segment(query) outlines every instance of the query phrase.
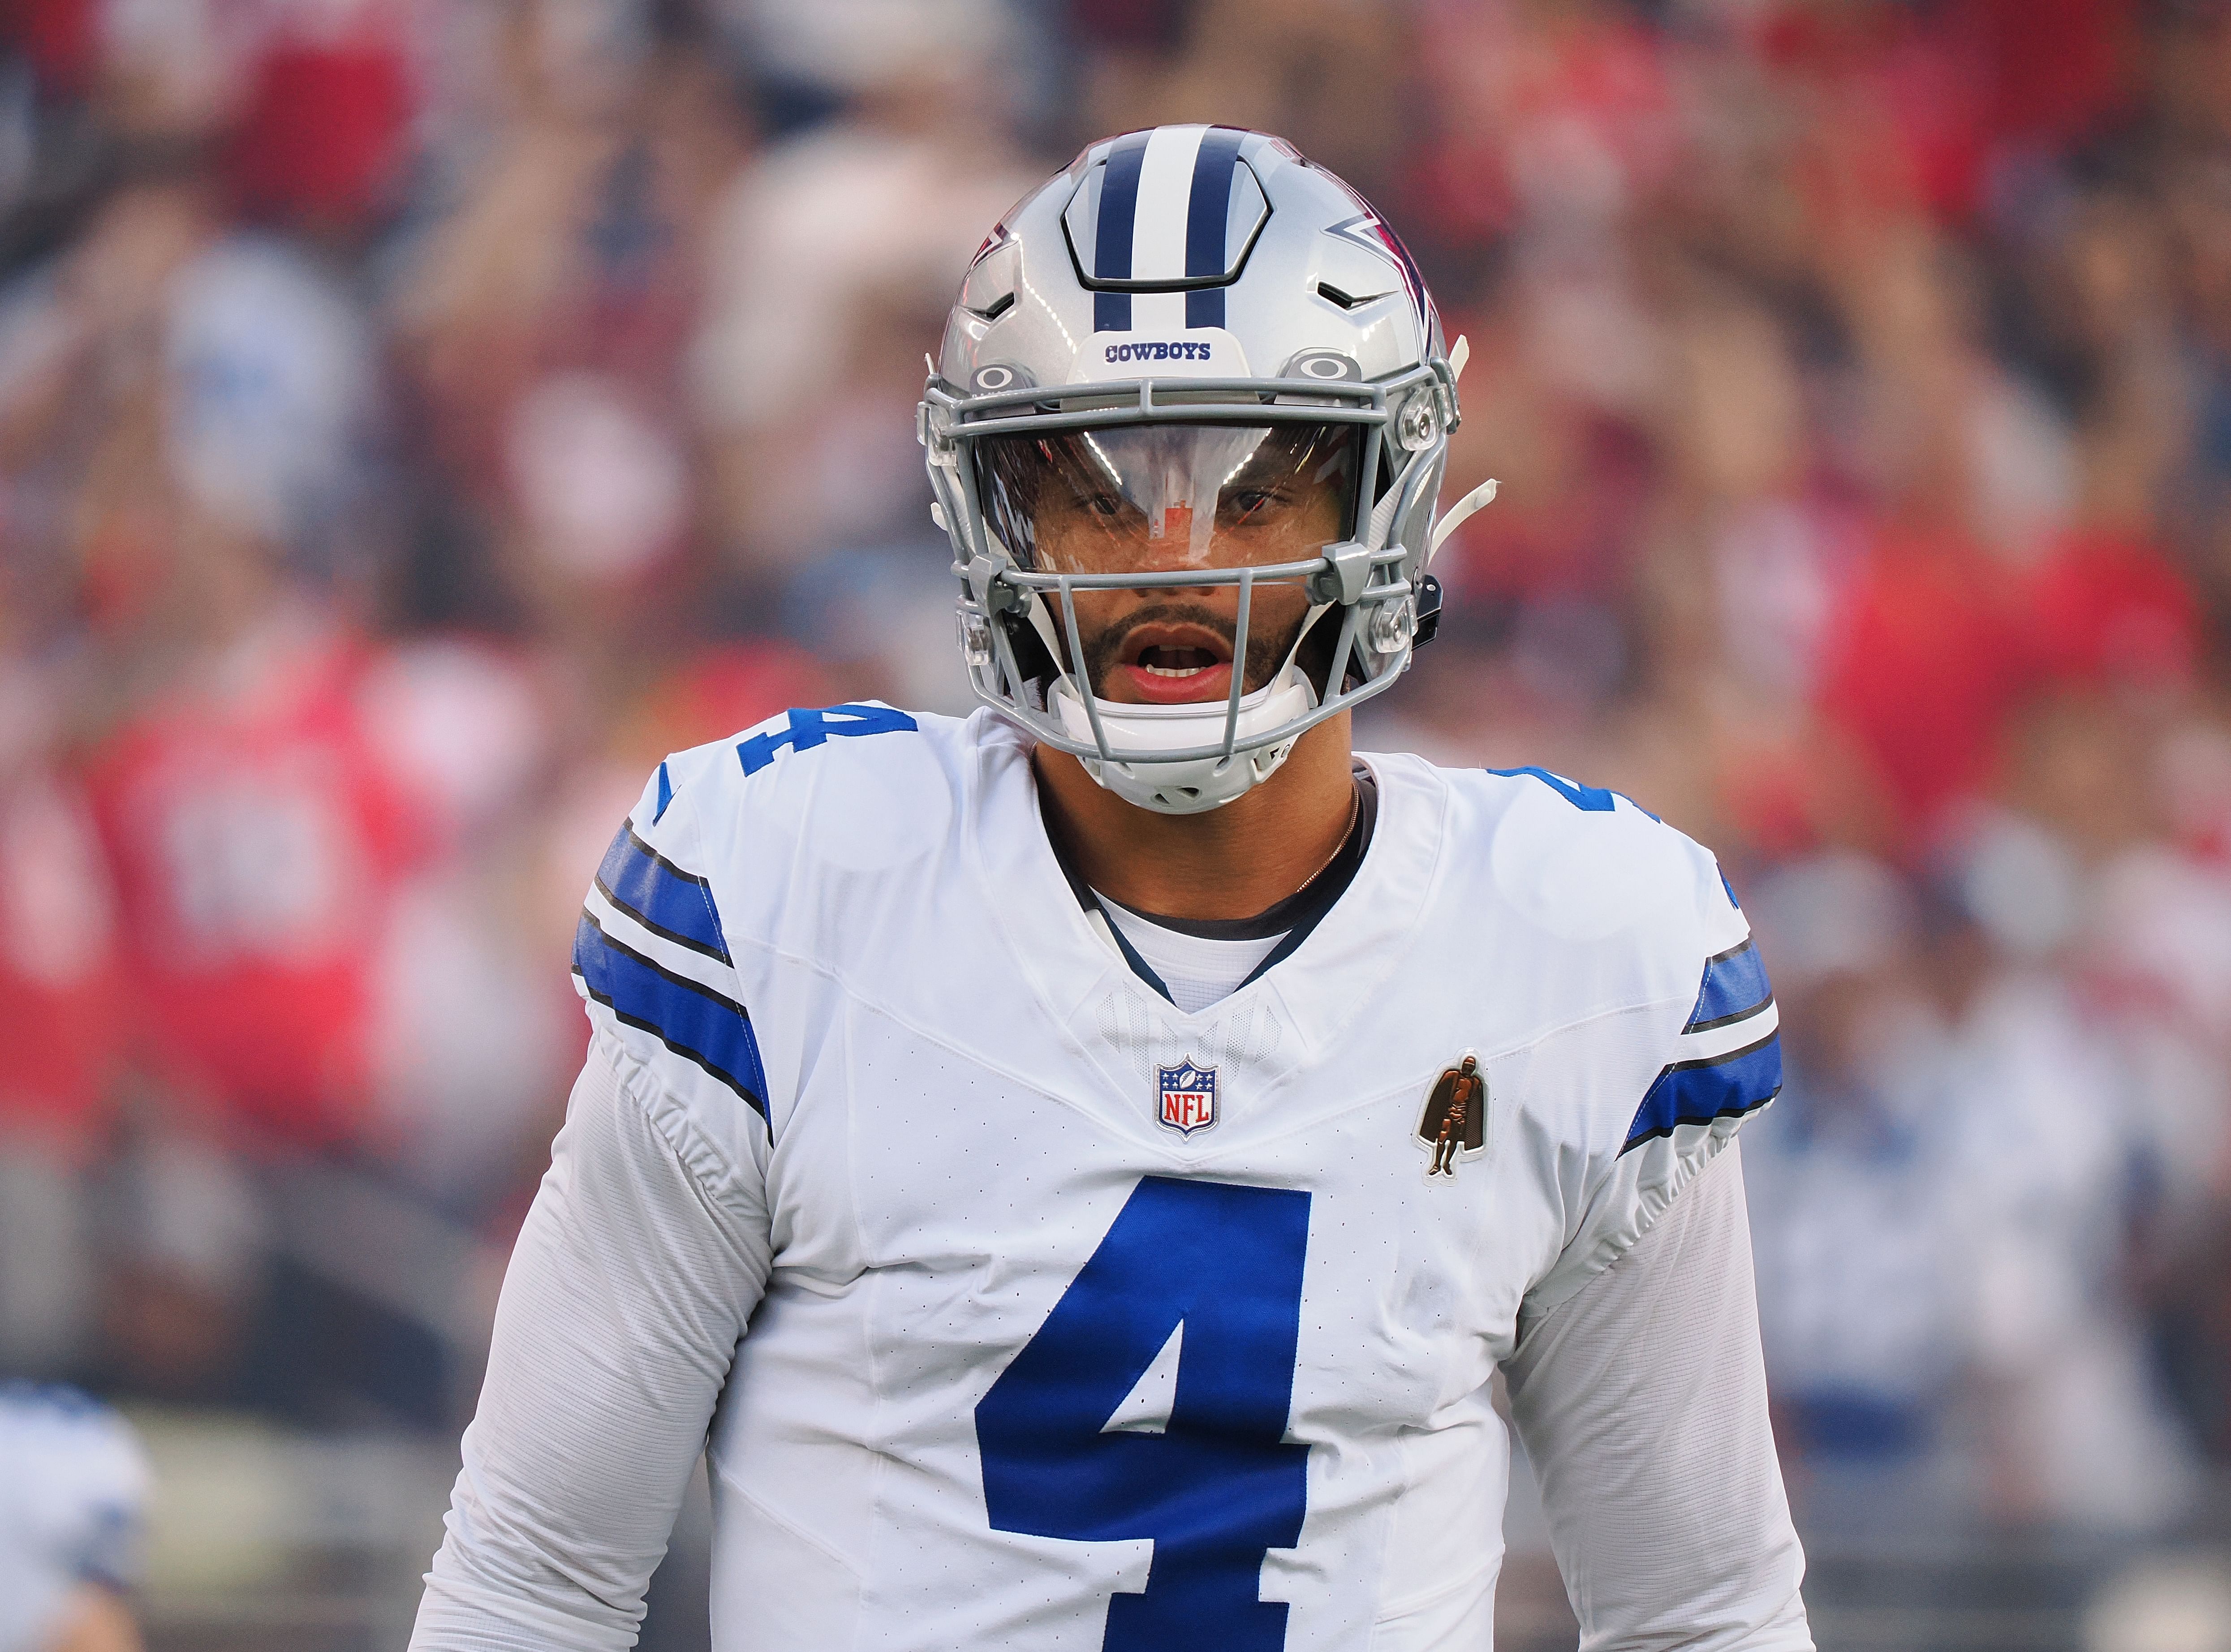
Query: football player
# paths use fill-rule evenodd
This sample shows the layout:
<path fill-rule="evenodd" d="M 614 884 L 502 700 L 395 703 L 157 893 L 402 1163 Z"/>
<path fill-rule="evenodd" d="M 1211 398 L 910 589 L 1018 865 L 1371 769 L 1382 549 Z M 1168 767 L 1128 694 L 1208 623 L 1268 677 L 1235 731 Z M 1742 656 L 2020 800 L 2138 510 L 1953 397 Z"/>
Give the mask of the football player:
<path fill-rule="evenodd" d="M 626 1647 L 694 1459 L 708 1452 L 716 1507 L 712 1615 L 720 1652 L 832 1649 L 1485 1649 L 1510 1453 L 1491 1390 L 1498 1369 L 1542 1485 L 1555 1549 L 1589 1648 L 1808 1649 L 1801 1569 L 1769 1429 L 1735 1132 L 1778 1087 L 1775 1011 L 1743 919 L 1710 855 L 1621 797 L 1542 771 L 1458 772 L 1349 748 L 1351 709 L 1393 684 L 1435 617 L 1436 503 L 1462 365 L 1402 244 L 1350 189 L 1271 136 L 1188 125 L 1096 142 L 994 228 L 966 276 L 919 416 L 938 511 L 954 546 L 962 655 L 984 709 L 960 722 L 863 703 L 802 711 L 662 763 L 594 880 L 574 958 L 594 1044 L 501 1295 L 488 1376 L 412 1642 L 418 1649 Z"/>
<path fill-rule="evenodd" d="M 139 1652 L 142 1642 L 126 1597 L 137 1578 L 149 1471 L 135 1435 L 113 1410 L 71 1388 L 12 1382 L 0 1384 L 0 1652 Z"/>

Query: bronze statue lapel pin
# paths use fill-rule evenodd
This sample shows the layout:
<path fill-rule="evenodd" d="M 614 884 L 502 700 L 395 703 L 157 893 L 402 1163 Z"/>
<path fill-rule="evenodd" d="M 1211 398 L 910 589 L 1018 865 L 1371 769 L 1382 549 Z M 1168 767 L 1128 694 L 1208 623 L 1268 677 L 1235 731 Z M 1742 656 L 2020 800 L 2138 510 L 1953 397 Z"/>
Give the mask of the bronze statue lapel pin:
<path fill-rule="evenodd" d="M 1431 1152 L 1431 1161 L 1426 1174 L 1429 1182 L 1438 1178 L 1454 1178 L 1458 1163 L 1482 1157 L 1487 1146 L 1488 1090 L 1476 1052 L 1466 1050 L 1458 1064 L 1444 1069 L 1430 1090 L 1414 1138 Z"/>

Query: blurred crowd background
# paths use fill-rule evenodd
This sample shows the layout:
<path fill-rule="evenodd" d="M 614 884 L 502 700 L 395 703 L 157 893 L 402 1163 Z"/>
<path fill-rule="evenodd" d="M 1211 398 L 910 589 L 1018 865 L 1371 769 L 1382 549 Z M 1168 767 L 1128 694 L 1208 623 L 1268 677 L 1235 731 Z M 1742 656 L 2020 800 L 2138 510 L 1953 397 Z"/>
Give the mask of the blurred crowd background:
<path fill-rule="evenodd" d="M 398 1645 L 473 1397 L 495 1287 L 586 1038 L 566 972 L 572 918 L 603 845 L 659 757 L 795 705 L 866 697 L 963 712 L 944 543 L 929 521 L 911 413 L 960 271 L 1009 203 L 1094 136 L 1180 119 L 1273 129 L 1352 182 L 1398 225 L 1471 352 L 1450 493 L 1495 474 L 1503 495 L 1443 551 L 1448 618 L 1406 682 L 1361 716 L 1358 744 L 1465 765 L 1537 764 L 1624 791 L 1715 849 L 1755 920 L 1783 1003 L 1788 1089 L 1745 1133 L 1768 1357 L 1824 1647 L 2231 1648 L 2222 1552 L 2231 1447 L 2231 4 L 2178 0 L 11 0 L 0 8 L 0 1374 L 73 1380 L 130 1407 L 157 1461 L 150 1629 L 159 1648 Z M 1556 1645 L 1558 1604 L 1519 1508 L 1504 1643 Z"/>

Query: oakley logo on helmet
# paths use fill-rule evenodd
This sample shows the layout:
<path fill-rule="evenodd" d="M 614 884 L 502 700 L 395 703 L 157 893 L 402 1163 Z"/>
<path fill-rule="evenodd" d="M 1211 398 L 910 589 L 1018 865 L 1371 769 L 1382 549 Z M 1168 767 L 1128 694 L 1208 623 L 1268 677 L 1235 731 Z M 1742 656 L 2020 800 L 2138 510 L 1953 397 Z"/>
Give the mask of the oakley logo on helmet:
<path fill-rule="evenodd" d="M 1364 377 L 1359 364 L 1351 357 L 1341 352 L 1328 351 L 1305 351 L 1292 358 L 1281 377 L 1301 378 L 1329 382 L 1335 381 L 1361 382 Z"/>
<path fill-rule="evenodd" d="M 980 367 L 972 377 L 971 388 L 977 394 L 982 395 L 1035 387 L 1035 380 L 1026 372 L 1009 364 L 992 363 Z"/>

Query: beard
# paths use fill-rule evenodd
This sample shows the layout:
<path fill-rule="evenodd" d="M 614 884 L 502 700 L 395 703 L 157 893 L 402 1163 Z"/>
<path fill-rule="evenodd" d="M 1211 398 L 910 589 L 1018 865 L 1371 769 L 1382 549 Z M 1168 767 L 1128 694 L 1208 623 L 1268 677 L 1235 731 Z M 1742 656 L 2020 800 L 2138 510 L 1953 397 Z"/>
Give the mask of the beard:
<path fill-rule="evenodd" d="M 1187 602 L 1149 602 L 1097 633 L 1088 633 L 1083 639 L 1084 659 L 1090 691 L 1098 696 L 1104 676 L 1128 652 L 1128 640 L 1138 629 L 1153 623 L 1191 624 L 1212 632 L 1222 639 L 1228 655 L 1237 636 L 1236 620 L 1203 604 Z M 1267 685 L 1292 650 L 1303 618 L 1276 626 L 1277 635 L 1264 636 L 1260 611 L 1252 615 L 1242 678 L 1244 693 L 1252 693 Z"/>

